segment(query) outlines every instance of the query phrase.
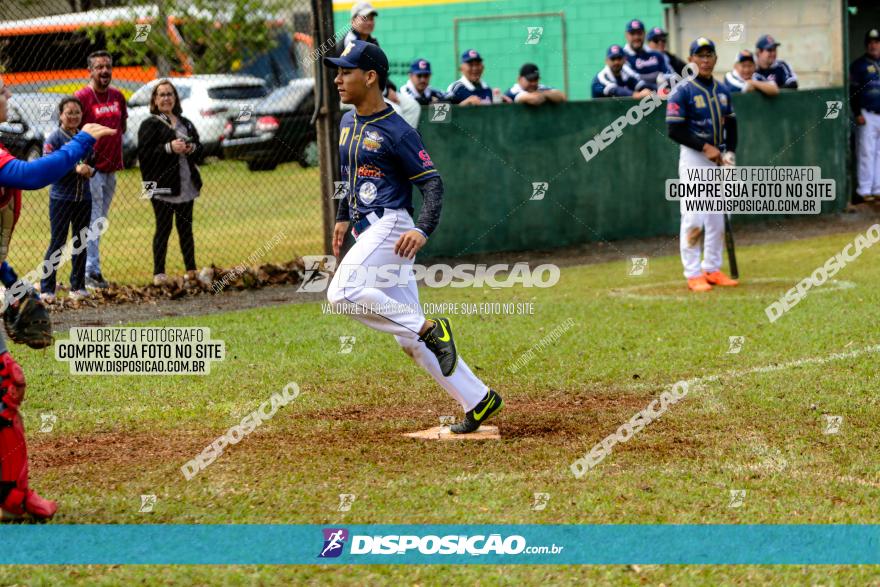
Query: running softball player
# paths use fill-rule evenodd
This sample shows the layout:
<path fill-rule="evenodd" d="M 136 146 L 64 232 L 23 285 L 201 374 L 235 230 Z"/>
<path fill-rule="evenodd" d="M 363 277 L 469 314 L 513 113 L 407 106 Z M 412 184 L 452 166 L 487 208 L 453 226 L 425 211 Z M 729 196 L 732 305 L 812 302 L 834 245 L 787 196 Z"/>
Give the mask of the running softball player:
<path fill-rule="evenodd" d="M 348 313 L 370 327 L 393 335 L 404 351 L 433 377 L 464 408 L 465 420 L 450 427 L 453 433 L 471 433 L 502 408 L 502 398 L 476 377 L 457 353 L 449 320 L 445 318 L 426 319 L 419 305 L 417 284 L 412 275 L 413 260 L 439 222 L 443 189 L 442 181 L 416 130 L 407 124 L 381 97 L 388 73 L 388 59 L 378 46 L 355 40 L 336 58 L 324 58 L 325 66 L 338 68 L 335 82 L 342 101 L 355 107 L 342 116 L 339 143 L 342 179 L 347 183 L 347 197 L 341 201 L 333 236 L 333 253 L 338 257 L 345 235 L 351 223 L 356 242 L 340 263 L 328 289 L 328 299 L 340 312 Z M 379 269 L 398 269 L 401 277 L 388 287 L 378 287 L 359 276 L 374 274 Z M 417 223 L 412 223 L 412 183 L 419 185 L 424 201 Z"/>
<path fill-rule="evenodd" d="M 724 164 L 734 165 L 737 140 L 737 127 L 730 95 L 723 85 L 716 82 L 712 75 L 717 59 L 714 42 L 702 37 L 691 43 L 690 60 L 698 69 L 697 77 L 679 84 L 668 98 L 666 117 L 669 137 L 680 144 L 679 175 L 680 181 L 687 181 L 687 168 L 708 167 Z M 739 283 L 721 272 L 724 235 L 724 215 L 686 211 L 682 201 L 681 208 L 680 253 L 688 286 L 692 291 L 701 292 L 712 290 L 712 285 L 735 286 Z M 700 245 L 701 238 L 703 242 L 702 252 Z"/>

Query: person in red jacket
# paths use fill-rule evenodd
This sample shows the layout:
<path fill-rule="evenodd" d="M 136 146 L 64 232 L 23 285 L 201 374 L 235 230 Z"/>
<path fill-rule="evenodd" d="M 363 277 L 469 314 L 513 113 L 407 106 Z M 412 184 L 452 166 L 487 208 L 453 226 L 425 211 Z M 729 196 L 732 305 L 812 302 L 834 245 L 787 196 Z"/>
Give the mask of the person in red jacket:
<path fill-rule="evenodd" d="M 57 503 L 44 498 L 28 487 L 28 463 L 25 432 L 19 409 L 24 398 L 26 384 L 22 370 L 8 351 L 4 337 L 0 333 L 0 509 L 12 516 L 28 515 L 38 520 L 51 518 L 57 510 Z M 5 260 L 12 234 L 21 209 L 21 190 L 39 189 L 57 181 L 73 168 L 92 148 L 98 138 L 115 134 L 115 130 L 96 124 L 88 124 L 67 144 L 56 152 L 31 162 L 17 160 L 0 145 L 0 262 Z M 0 123 L 5 122 L 7 115 L 7 101 L 11 95 L 0 77 Z M 7 299 L 7 303 L 17 303 Z"/>

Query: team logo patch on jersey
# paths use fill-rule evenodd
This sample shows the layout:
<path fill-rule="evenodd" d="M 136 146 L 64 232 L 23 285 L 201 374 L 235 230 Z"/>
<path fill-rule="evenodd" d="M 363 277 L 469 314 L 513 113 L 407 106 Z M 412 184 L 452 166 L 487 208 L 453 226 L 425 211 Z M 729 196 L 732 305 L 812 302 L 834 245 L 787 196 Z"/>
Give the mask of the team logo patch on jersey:
<path fill-rule="evenodd" d="M 380 178 L 384 177 L 384 174 L 379 167 L 369 164 L 360 165 L 357 169 L 357 177 L 361 177 Z"/>
<path fill-rule="evenodd" d="M 379 150 L 384 139 L 379 132 L 373 131 L 365 131 L 365 137 L 362 144 L 366 150 L 375 152 Z"/>
<path fill-rule="evenodd" d="M 726 94 L 721 94 L 717 97 L 722 105 L 727 106 L 728 102 L 728 98 L 727 98 Z"/>
<path fill-rule="evenodd" d="M 365 182 L 360 186 L 358 194 L 360 199 L 363 203 L 368 205 L 372 203 L 375 199 L 377 195 L 377 189 L 375 185 L 371 182 Z"/>
<path fill-rule="evenodd" d="M 870 73 L 875 73 L 877 70 L 875 66 L 871 65 L 870 65 L 867 67 L 867 71 Z"/>
<path fill-rule="evenodd" d="M 433 167 L 434 165 L 429 154 L 428 154 L 426 150 L 421 150 L 418 154 L 422 162 L 423 167 L 426 168 Z"/>
<path fill-rule="evenodd" d="M 678 103 L 672 102 L 667 102 L 667 115 L 672 116 L 680 116 L 680 107 Z"/>

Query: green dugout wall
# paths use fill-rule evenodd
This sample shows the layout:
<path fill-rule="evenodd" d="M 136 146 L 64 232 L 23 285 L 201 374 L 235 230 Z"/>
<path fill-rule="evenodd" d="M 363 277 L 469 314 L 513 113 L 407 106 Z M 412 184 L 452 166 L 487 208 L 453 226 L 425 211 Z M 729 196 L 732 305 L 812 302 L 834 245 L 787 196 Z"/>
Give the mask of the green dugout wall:
<path fill-rule="evenodd" d="M 442 176 L 446 187 L 441 227 L 431 238 L 423 253 L 432 256 L 454 256 L 484 252 L 547 249 L 589 242 L 678 234 L 679 204 L 664 200 L 665 179 L 676 178 L 679 146 L 667 138 L 663 106 L 634 126 L 627 126 L 619 138 L 587 163 L 579 148 L 636 103 L 631 100 L 602 100 L 542 106 L 502 105 L 488 107 L 452 108 L 448 123 L 430 122 L 426 108 L 418 125 L 425 144 Z M 826 101 L 844 101 L 842 88 L 782 93 L 775 100 L 752 94 L 734 97 L 740 137 L 737 156 L 739 165 L 820 166 L 823 178 L 835 179 L 837 200 L 823 204 L 823 213 L 844 209 L 849 193 L 847 168 L 848 120 L 844 109 L 837 118 L 826 118 Z M 534 181 L 550 184 L 543 199 L 531 200 Z M 736 223 L 769 217 L 737 215 Z M 414 199 L 418 208 L 420 197 L 415 189 Z"/>
<path fill-rule="evenodd" d="M 623 44 L 625 24 L 634 17 L 643 20 L 647 27 L 663 26 L 663 6 L 659 0 L 629 0 L 622 2 L 603 0 L 507 0 L 485 1 L 461 0 L 371 0 L 378 13 L 375 35 L 389 59 L 392 81 L 400 85 L 406 82 L 410 63 L 419 57 L 432 63 L 432 85 L 445 91 L 449 84 L 459 78 L 459 56 L 465 49 L 475 48 L 483 55 L 486 67 L 483 81 L 506 92 L 515 82 L 520 66 L 526 62 L 537 63 L 542 73 L 542 82 L 561 89 L 567 88 L 571 99 L 583 100 L 589 98 L 591 78 L 603 67 L 608 46 L 615 43 Z M 353 2 L 333 1 L 334 24 L 336 31 L 345 31 L 350 22 L 350 12 Z M 526 43 L 529 27 L 544 29 L 537 43 Z"/>

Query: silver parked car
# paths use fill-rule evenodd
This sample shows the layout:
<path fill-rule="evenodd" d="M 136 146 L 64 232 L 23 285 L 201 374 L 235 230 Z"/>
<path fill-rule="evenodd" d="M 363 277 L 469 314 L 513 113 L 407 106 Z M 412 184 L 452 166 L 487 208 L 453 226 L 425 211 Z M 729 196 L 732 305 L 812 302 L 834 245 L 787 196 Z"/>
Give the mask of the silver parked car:
<path fill-rule="evenodd" d="M 269 88 L 263 79 L 250 76 L 227 74 L 206 74 L 187 77 L 170 78 L 176 88 L 180 98 L 183 115 L 194 123 L 206 155 L 219 155 L 221 151 L 221 140 L 228 117 L 249 117 L 256 103 L 269 94 Z M 129 100 L 128 136 L 137 145 L 137 132 L 142 122 L 150 116 L 149 107 L 150 97 L 153 89 L 159 80 L 153 80 L 136 91 Z"/>

